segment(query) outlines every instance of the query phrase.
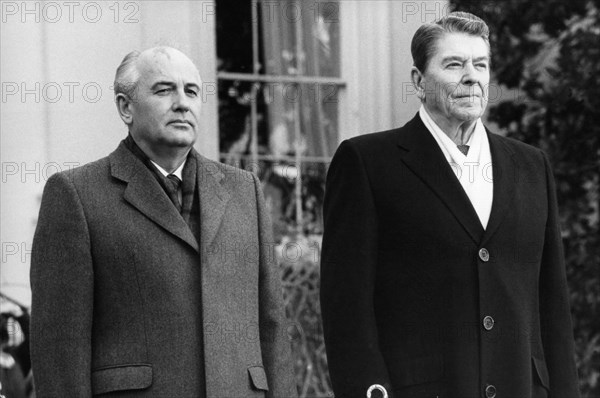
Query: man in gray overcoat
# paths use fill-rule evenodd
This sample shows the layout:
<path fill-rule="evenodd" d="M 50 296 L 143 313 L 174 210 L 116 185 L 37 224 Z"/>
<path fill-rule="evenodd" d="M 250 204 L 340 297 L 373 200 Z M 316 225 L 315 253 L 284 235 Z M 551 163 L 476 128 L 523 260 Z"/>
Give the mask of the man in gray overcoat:
<path fill-rule="evenodd" d="M 271 228 L 257 176 L 204 158 L 192 147 L 198 135 L 202 83 L 198 70 L 187 56 L 173 48 L 159 47 L 127 55 L 116 72 L 115 97 L 120 116 L 130 132 L 114 152 L 107 157 L 73 170 L 53 175 L 46 184 L 33 245 L 31 272 L 32 298 L 31 349 L 37 397 L 89 397 L 107 393 L 112 397 L 291 397 L 296 395 L 278 270 L 274 261 Z"/>

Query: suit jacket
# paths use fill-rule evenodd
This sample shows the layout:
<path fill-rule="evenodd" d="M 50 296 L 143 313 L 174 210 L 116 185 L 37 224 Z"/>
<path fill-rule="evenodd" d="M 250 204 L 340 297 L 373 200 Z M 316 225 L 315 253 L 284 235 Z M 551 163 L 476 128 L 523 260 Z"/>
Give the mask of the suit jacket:
<path fill-rule="evenodd" d="M 325 223 L 322 257 L 321 303 L 330 376 L 337 397 L 364 397 L 368 387 L 375 383 L 383 385 L 394 397 L 449 397 L 568 398 L 578 397 L 572 330 L 554 183 L 548 162 L 541 151 L 517 141 L 488 133 L 493 165 L 493 204 L 488 227 L 484 230 L 469 200 L 436 142 L 418 116 L 401 128 L 354 138 L 341 143 L 329 169 L 324 209 Z"/>
<path fill-rule="evenodd" d="M 111 396 L 176 397 L 287 397 L 295 395 L 288 337 L 285 328 L 279 272 L 274 261 L 271 230 L 259 181 L 253 174 L 205 159 L 192 149 L 191 155 L 197 159 L 197 190 L 200 206 L 201 239 L 199 243 L 150 170 L 122 144 L 108 157 L 73 170 L 53 175 L 46 184 L 32 250 L 31 280 L 32 290 L 32 316 L 31 345 L 37 397 L 86 397 L 107 393 Z"/>

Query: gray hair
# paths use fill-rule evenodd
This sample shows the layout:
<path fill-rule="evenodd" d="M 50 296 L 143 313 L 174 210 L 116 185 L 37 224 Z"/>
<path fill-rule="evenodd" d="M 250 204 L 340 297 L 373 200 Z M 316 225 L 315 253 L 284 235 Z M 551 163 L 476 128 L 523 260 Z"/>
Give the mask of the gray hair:
<path fill-rule="evenodd" d="M 128 98 L 133 99 L 139 78 L 139 72 L 136 63 L 141 53 L 138 51 L 132 51 L 126 55 L 117 69 L 114 82 L 114 88 L 115 96 L 118 94 L 125 94 Z"/>
<path fill-rule="evenodd" d="M 489 27 L 482 19 L 470 13 L 464 12 L 453 12 L 431 23 L 427 23 L 419 27 L 412 39 L 411 50 L 414 66 L 422 72 L 424 72 L 435 51 L 436 42 L 446 33 L 465 33 L 474 36 L 478 36 L 482 38 L 490 49 L 489 36 Z"/>

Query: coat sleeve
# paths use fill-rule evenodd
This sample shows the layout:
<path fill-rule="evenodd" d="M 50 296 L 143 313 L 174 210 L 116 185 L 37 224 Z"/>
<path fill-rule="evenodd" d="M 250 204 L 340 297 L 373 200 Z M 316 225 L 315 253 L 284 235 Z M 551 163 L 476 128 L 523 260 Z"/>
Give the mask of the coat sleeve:
<path fill-rule="evenodd" d="M 374 290 L 377 262 L 378 240 L 378 217 L 370 184 L 361 156 L 351 141 L 345 141 L 339 147 L 333 159 L 328 172 L 324 205 L 324 231 L 321 268 L 321 303 L 324 333 L 330 377 L 336 397 L 365 397 L 368 388 L 374 384 L 383 385 L 391 396 L 392 392 L 387 368 L 378 344 L 378 334 L 374 310 Z"/>
<path fill-rule="evenodd" d="M 578 380 L 574 355 L 574 342 L 563 249 L 560 229 L 555 184 L 549 163 L 545 155 L 543 155 L 546 173 L 548 196 L 548 217 L 546 226 L 544 247 L 540 275 L 540 303 L 541 333 L 549 376 L 550 384 L 550 398 L 560 398 L 564 397 L 575 398 L 579 397 Z"/>
<path fill-rule="evenodd" d="M 259 324 L 262 358 L 269 389 L 267 393 L 267 398 L 293 398 L 297 396 L 297 391 L 294 376 L 294 370 L 291 358 L 290 341 L 288 337 L 282 296 L 281 277 L 275 259 L 274 246 L 271 222 L 267 212 L 260 182 L 257 177 L 253 175 L 257 201 L 259 236 Z"/>
<path fill-rule="evenodd" d="M 31 272 L 32 306 L 30 343 L 35 386 L 38 397 L 91 397 L 91 340 L 93 301 L 93 276 L 90 240 L 83 208 L 69 174 L 57 173 L 48 180 L 44 190 L 39 217 L 32 247 Z"/>

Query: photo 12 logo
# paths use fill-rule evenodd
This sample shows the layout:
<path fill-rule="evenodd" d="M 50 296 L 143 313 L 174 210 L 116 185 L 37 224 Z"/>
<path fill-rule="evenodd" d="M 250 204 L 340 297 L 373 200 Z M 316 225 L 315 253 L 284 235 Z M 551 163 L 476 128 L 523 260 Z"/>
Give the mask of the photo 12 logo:
<path fill-rule="evenodd" d="M 75 1 L 54 2 L 36 1 L 2 1 L 1 5 L 2 23 L 58 23 L 62 22 L 73 23 L 77 22 L 96 23 L 103 21 L 111 21 L 114 23 L 139 23 L 139 18 L 140 2 L 126 1 L 128 2 L 119 1 L 109 2 L 102 1 L 98 2 L 90 1 L 83 2 Z"/>
<path fill-rule="evenodd" d="M 31 249 L 31 243 L 25 242 L 1 242 L 1 250 L 2 264 L 9 263 L 27 263 L 30 259 L 32 250 Z"/>
<path fill-rule="evenodd" d="M 33 182 L 38 183 L 42 181 L 47 181 L 49 177 L 56 173 L 72 169 L 81 165 L 79 162 L 65 162 L 61 164 L 57 162 L 45 162 L 47 163 L 37 162 L 30 163 L 22 162 L 12 162 L 8 161 L 1 164 L 2 183 L 6 183 L 12 180 L 16 179 L 21 183 Z"/>
<path fill-rule="evenodd" d="M 19 101 L 22 103 L 32 102 L 39 103 L 42 101 L 49 103 L 56 103 L 62 101 L 67 101 L 70 103 L 74 103 L 76 99 L 82 99 L 88 103 L 96 103 L 101 99 L 103 90 L 99 83 L 95 82 L 88 82 L 84 83 L 76 82 L 46 82 L 42 84 L 41 82 L 2 82 L 1 89 L 2 104 L 11 101 Z"/>
<path fill-rule="evenodd" d="M 401 5 L 402 23 L 406 23 L 410 20 L 417 20 L 423 23 L 430 22 L 441 18 L 447 15 L 451 12 L 450 3 L 445 1 L 422 1 L 418 2 L 410 1 L 403 1 Z"/>

